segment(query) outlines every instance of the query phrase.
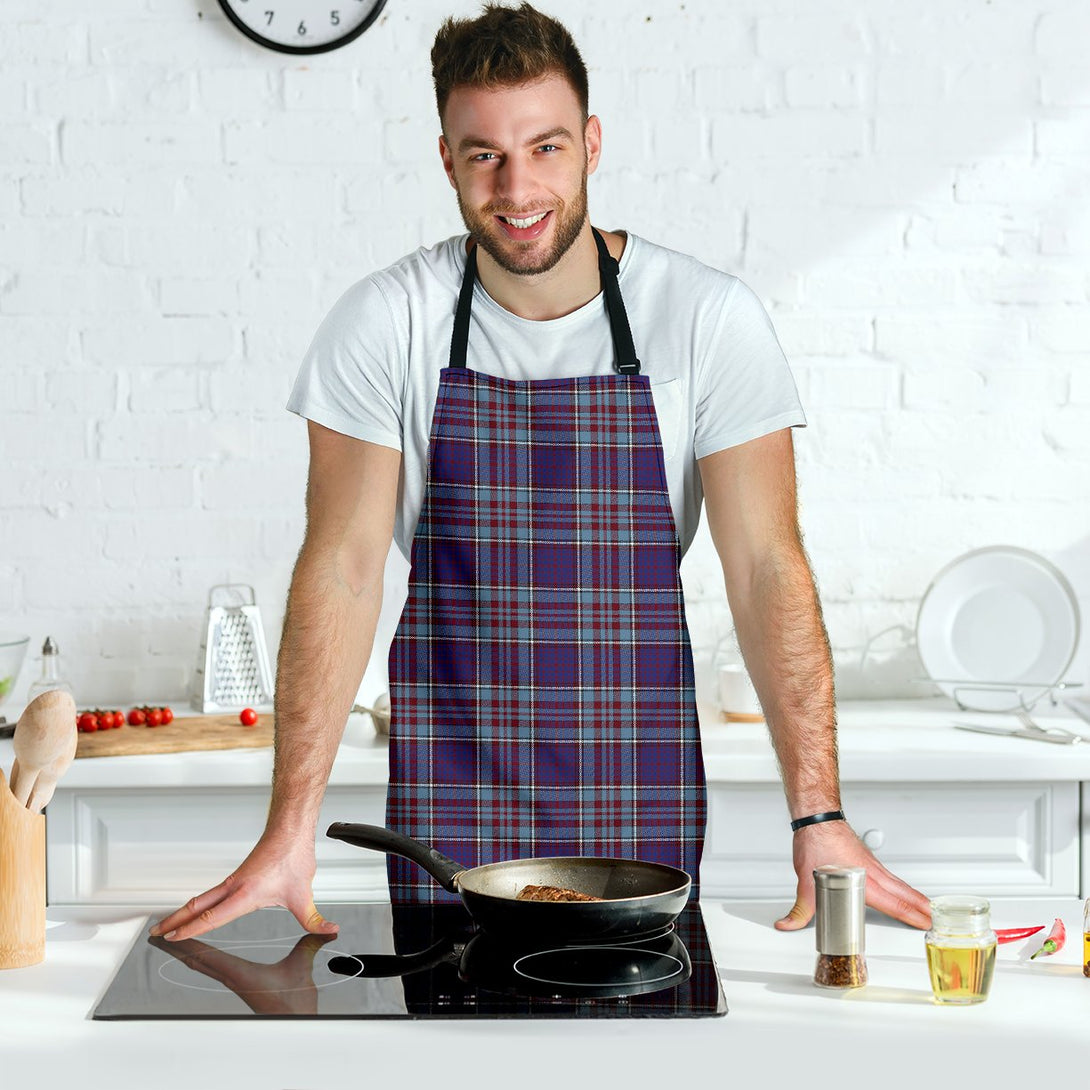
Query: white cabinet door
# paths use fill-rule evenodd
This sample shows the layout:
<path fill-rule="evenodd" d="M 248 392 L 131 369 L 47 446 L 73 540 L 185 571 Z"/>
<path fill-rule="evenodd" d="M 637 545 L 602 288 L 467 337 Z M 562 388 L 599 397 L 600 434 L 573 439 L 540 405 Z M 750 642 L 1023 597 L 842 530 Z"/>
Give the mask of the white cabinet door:
<path fill-rule="evenodd" d="M 887 784 L 845 784 L 841 793 L 846 814 L 853 827 L 887 868 L 929 896 L 952 892 L 978 893 L 985 896 L 1078 895 L 1080 883 L 1079 785 L 1074 783 L 933 783 Z M 709 795 L 709 831 L 701 872 L 702 892 L 709 897 L 794 897 L 795 877 L 791 861 L 791 834 L 782 790 L 776 785 L 713 785 Z"/>
<path fill-rule="evenodd" d="M 58 791 L 47 810 L 47 893 L 50 904 L 121 904 L 173 908 L 223 880 L 245 857 L 263 831 L 268 803 L 268 789 L 127 789 Z M 316 851 L 318 868 L 314 886 L 315 900 L 370 900 L 386 898 L 385 856 L 324 837 L 325 830 L 334 820 L 384 824 L 385 787 L 329 787 L 319 818 Z"/>

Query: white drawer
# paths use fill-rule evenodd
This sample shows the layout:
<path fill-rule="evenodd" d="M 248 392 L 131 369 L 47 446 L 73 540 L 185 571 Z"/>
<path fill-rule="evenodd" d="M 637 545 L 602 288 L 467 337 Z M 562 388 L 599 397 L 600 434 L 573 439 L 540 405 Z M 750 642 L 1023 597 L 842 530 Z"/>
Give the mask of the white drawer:
<path fill-rule="evenodd" d="M 248 854 L 263 830 L 268 804 L 268 789 L 127 789 L 58 791 L 47 810 L 47 893 L 50 904 L 129 904 L 153 907 L 174 907 L 223 880 Z M 384 822 L 385 787 L 329 787 L 319 817 L 316 851 L 318 868 L 314 885 L 315 900 L 374 900 L 388 897 L 384 855 L 325 838 L 324 831 L 334 821 Z"/>
<path fill-rule="evenodd" d="M 1080 895 L 1079 785 L 1031 783 L 951 784 L 846 784 L 841 791 L 849 820 L 888 868 L 927 894 L 973 892 L 988 896 Z M 97 903 L 173 907 L 222 880 L 248 853 L 263 829 L 268 799 L 267 789 L 127 789 L 58 791 L 47 810 L 48 896 L 51 904 Z M 701 873 L 702 892 L 708 897 L 793 897 L 795 887 L 788 816 L 781 787 L 773 784 L 712 785 L 709 792 L 709 827 Z M 385 856 L 326 838 L 323 831 L 333 820 L 384 823 L 385 787 L 329 787 L 318 824 L 316 900 L 386 899 Z"/>
<path fill-rule="evenodd" d="M 951 892 L 971 892 L 987 896 L 1078 895 L 1080 883 L 1078 783 L 975 783 L 847 784 L 841 789 L 845 812 L 853 827 L 888 869 L 930 896 Z M 701 872 L 702 892 L 710 897 L 793 897 L 796 882 L 791 860 L 791 836 L 782 788 L 771 785 L 719 785 L 709 791 L 709 832 Z"/>

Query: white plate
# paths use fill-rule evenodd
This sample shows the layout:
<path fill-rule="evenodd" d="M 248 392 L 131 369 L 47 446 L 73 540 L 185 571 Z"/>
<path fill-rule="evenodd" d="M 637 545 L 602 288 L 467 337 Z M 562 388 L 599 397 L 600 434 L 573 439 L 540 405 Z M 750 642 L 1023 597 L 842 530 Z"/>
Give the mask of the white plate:
<path fill-rule="evenodd" d="M 935 577 L 920 603 L 916 628 L 917 649 L 926 672 L 939 688 L 965 708 L 987 711 L 1009 711 L 1036 701 L 1062 679 L 1072 660 L 1079 640 L 1079 610 L 1073 590 L 1061 572 L 1045 558 L 1027 550 L 1002 545 L 973 551 L 954 560 Z"/>

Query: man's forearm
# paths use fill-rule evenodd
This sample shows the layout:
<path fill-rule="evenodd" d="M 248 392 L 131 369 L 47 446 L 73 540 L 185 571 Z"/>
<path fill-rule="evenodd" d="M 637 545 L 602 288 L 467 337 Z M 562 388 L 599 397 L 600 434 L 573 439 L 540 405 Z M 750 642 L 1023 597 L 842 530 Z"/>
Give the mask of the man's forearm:
<path fill-rule="evenodd" d="M 382 600 L 382 570 L 381 565 L 353 586 L 339 569 L 335 556 L 303 548 L 293 574 L 277 665 L 275 747 L 272 796 L 266 832 L 313 838 L 318 812 L 345 724 L 372 648 Z"/>
<path fill-rule="evenodd" d="M 775 547 L 755 566 L 744 587 L 729 588 L 730 605 L 742 653 L 759 696 L 777 756 L 792 818 L 841 808 L 836 740 L 833 674 L 828 641 L 809 564 L 800 542 Z"/>

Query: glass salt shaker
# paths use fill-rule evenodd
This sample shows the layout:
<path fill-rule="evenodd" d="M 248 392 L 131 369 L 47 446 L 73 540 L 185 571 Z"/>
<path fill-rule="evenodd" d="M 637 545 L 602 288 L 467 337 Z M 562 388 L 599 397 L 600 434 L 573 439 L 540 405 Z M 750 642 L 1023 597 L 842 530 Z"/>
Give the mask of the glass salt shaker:
<path fill-rule="evenodd" d="M 28 704 L 38 696 L 45 692 L 53 690 L 62 690 L 72 694 L 71 685 L 62 676 L 60 670 L 60 655 L 59 648 L 51 636 L 47 636 L 43 644 L 41 657 L 42 667 L 41 676 L 28 688 L 27 699 Z"/>
<path fill-rule="evenodd" d="M 820 987 L 838 989 L 859 987 L 867 983 L 864 924 L 866 870 L 862 867 L 846 867 L 826 865 L 813 870 L 815 886 L 815 935 L 818 955 L 814 975 L 814 984 Z"/>
<path fill-rule="evenodd" d="M 972 896 L 949 895 L 934 898 L 931 902 L 932 926 L 925 936 L 928 966 L 935 1000 L 940 1004 L 963 1005 L 983 1002 L 987 997 L 993 976 L 997 949 L 997 937 L 990 924 L 990 904 L 985 898 Z"/>

